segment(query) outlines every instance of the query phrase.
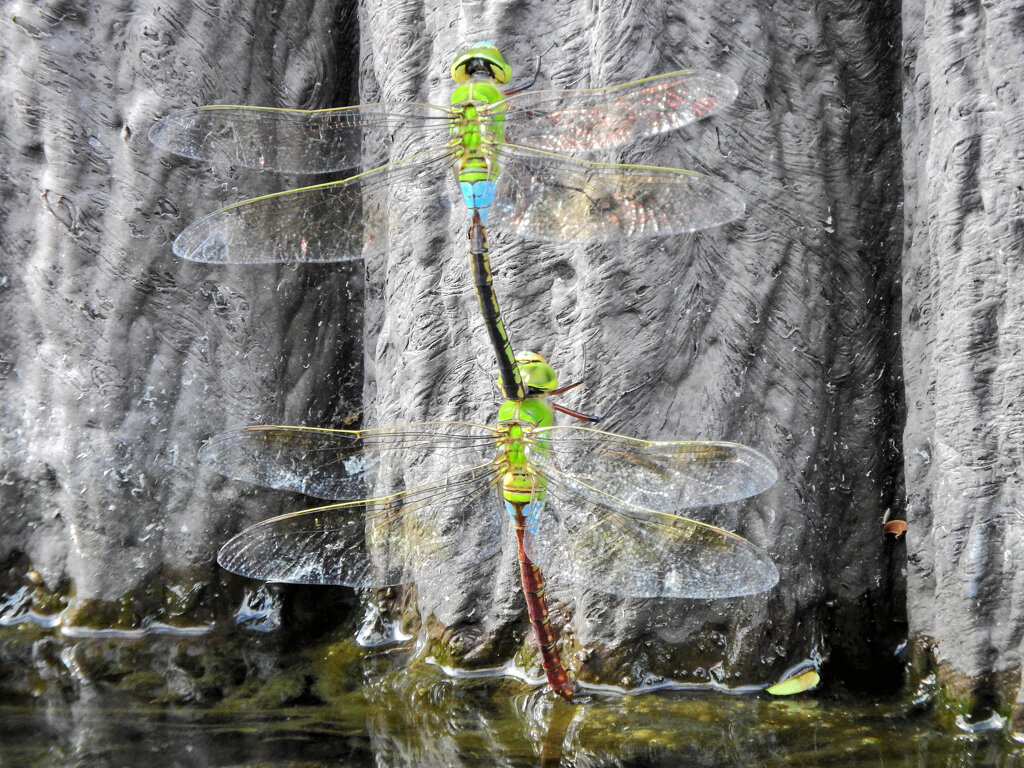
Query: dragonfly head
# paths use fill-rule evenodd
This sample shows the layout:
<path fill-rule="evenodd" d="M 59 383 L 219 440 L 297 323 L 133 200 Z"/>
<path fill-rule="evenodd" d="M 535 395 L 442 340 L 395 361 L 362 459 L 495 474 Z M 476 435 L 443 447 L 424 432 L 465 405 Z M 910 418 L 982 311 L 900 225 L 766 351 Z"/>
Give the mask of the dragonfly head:
<path fill-rule="evenodd" d="M 483 75 L 502 84 L 508 82 L 511 77 L 511 68 L 494 44 L 482 41 L 477 43 L 457 56 L 452 66 L 452 77 L 459 84 L 468 82 L 476 75 Z"/>
<path fill-rule="evenodd" d="M 549 392 L 557 388 L 558 382 L 557 373 L 540 354 L 533 352 L 522 352 L 516 355 L 517 364 L 524 384 L 530 394 L 541 394 Z"/>

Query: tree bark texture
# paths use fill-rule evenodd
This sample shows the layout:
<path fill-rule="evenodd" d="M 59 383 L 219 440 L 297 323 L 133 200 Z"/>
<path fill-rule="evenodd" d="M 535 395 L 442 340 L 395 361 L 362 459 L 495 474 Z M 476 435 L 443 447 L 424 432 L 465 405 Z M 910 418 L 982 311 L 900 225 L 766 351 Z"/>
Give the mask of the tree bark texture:
<path fill-rule="evenodd" d="M 169 244 L 185 224 L 226 203 L 314 181 L 218 168 L 162 155 L 145 138 L 154 120 L 174 110 L 210 102 L 313 108 L 377 101 L 447 102 L 450 60 L 465 44 L 490 39 L 524 77 L 541 57 L 536 88 L 598 87 L 691 66 L 721 71 L 741 84 L 737 103 L 717 117 L 600 159 L 690 168 L 731 181 L 747 199 L 747 216 L 734 224 L 694 235 L 600 246 L 545 245 L 489 232 L 497 293 L 514 347 L 544 353 L 566 381 L 586 380 L 565 404 L 597 412 L 625 388 L 648 382 L 606 425 L 615 432 L 659 439 L 727 439 L 753 445 L 775 461 L 781 480 L 756 500 L 711 511 L 711 519 L 769 550 L 780 569 L 781 583 L 768 594 L 723 601 L 625 600 L 549 581 L 555 627 L 571 625 L 571 643 L 594 652 L 581 665 L 597 680 L 607 668 L 729 683 L 768 681 L 801 658 L 827 661 L 828 677 L 877 688 L 899 676 L 895 649 L 905 633 L 902 567 L 909 547 L 911 628 L 929 637 L 938 657 L 974 679 L 1015 664 L 1019 635 L 988 623 L 1014 606 L 1012 527 L 1020 518 L 1019 489 L 1009 478 L 1020 451 L 1012 285 L 1020 252 L 1019 107 L 1019 24 L 986 8 L 866 2 L 726 3 L 340 2 L 168 2 L 121 6 L 17 3 L 4 6 L 0 124 L 2 253 L 3 526 L 0 547 L 10 589 L 31 568 L 48 587 L 72 584 L 74 605 L 130 599 L 134 623 L 160 616 L 139 590 L 215 583 L 215 551 L 235 530 L 304 502 L 227 482 L 195 463 L 195 450 L 210 434 L 251 422 L 348 426 L 359 412 L 369 426 L 444 418 L 488 422 L 494 414 L 494 365 L 472 293 L 464 214 L 443 179 L 403 206 L 388 255 L 359 266 L 210 267 L 178 261 Z M 494 577 L 417 592 L 419 615 L 466 659 L 500 660 L 528 639 L 512 543 Z M 416 151 L 415 136 L 367 136 L 366 168 Z M 902 512 L 904 466 L 913 514 L 905 540 L 882 535 L 883 516 Z M 966 36 L 952 19 L 984 27 L 992 36 Z M 907 295 L 901 336 L 901 254 Z"/>
<path fill-rule="evenodd" d="M 1021 55 L 1024 38 L 1024 7 L 1019 3 L 923 3 L 904 6 L 904 122 L 905 232 L 902 330 L 908 414 L 905 435 L 908 535 L 908 605 L 915 644 L 932 652 L 944 677 L 978 716 L 985 719 L 993 706 L 1012 711 L 1015 731 L 1024 719 L 1024 691 L 1021 687 L 1024 577 L 1020 555 L 1024 541 L 1024 488 L 1020 476 L 1024 451 L 1024 300 L 1021 295 L 1024 230 L 1024 130 Z"/>
<path fill-rule="evenodd" d="M 348 270 L 213 270 L 177 261 L 168 247 L 183 222 L 217 207 L 234 194 L 230 174 L 215 177 L 202 167 L 159 156 L 145 138 L 154 119 L 170 110 L 207 101 L 318 103 L 349 87 L 336 81 L 338 63 L 347 60 L 353 41 L 342 41 L 350 13 L 324 4 L 286 4 L 266 16 L 260 3 L 221 12 L 202 5 L 119 7 L 66 3 L 6 4 L 3 25 L 3 193 L 5 477 L 2 557 L 21 552 L 49 585 L 70 578 L 77 600 L 117 600 L 159 573 L 212 572 L 217 541 L 230 531 L 240 510 L 236 488 L 224 495 L 219 481 L 196 468 L 196 449 L 216 426 L 254 419 L 335 419 L 339 390 L 354 386 L 342 375 L 361 346 L 346 306 Z M 245 180 L 246 193 L 268 191 L 263 179 Z"/>

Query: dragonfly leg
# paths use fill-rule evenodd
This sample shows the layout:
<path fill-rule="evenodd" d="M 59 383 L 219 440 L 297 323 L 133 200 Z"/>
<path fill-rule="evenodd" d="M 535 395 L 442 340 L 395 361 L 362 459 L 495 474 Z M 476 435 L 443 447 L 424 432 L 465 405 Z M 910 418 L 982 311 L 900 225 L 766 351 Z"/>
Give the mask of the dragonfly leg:
<path fill-rule="evenodd" d="M 609 416 L 612 412 L 624 398 L 648 386 L 650 382 L 646 380 L 645 381 L 619 394 L 605 410 L 601 415 L 592 415 L 571 409 L 556 403 L 550 403 L 551 407 L 556 410 L 577 419 L 591 423 L 599 423 Z M 558 394 L 579 385 L 582 381 L 577 383 L 564 387 L 551 394 Z"/>
<path fill-rule="evenodd" d="M 552 50 L 556 46 L 553 44 L 546 50 L 537 56 L 535 68 L 529 80 L 518 85 L 514 88 L 503 92 L 503 95 L 507 97 L 526 90 L 530 88 L 534 85 L 539 74 L 542 57 Z"/>
<path fill-rule="evenodd" d="M 583 384 L 582 380 L 569 385 L 568 385 L 549 391 L 548 394 L 550 396 L 557 396 L 562 394 Z"/>

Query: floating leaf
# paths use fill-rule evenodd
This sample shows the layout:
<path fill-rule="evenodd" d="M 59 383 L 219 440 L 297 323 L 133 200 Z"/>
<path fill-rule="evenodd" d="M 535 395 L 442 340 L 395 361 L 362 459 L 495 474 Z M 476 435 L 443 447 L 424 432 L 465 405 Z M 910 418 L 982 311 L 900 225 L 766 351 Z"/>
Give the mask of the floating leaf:
<path fill-rule="evenodd" d="M 811 668 L 766 688 L 766 690 L 769 694 L 777 696 L 786 696 L 804 692 L 814 688 L 820 683 L 820 677 L 818 673 L 815 669 Z"/>

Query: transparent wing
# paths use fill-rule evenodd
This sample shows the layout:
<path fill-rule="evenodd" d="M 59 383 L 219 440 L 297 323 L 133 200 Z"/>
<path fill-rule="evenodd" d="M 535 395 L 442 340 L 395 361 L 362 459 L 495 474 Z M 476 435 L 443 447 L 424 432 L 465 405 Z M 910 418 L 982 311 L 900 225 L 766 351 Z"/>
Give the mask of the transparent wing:
<path fill-rule="evenodd" d="M 677 129 L 718 111 L 733 101 L 739 91 L 735 82 L 721 74 L 691 70 L 670 73 L 608 88 L 581 90 L 526 91 L 506 99 L 508 138 L 515 143 L 539 149 L 566 152 L 583 152 L 623 145 L 639 138 Z"/>
<path fill-rule="evenodd" d="M 675 513 L 688 508 L 732 502 L 758 494 L 773 485 L 777 478 L 776 468 L 764 455 L 745 445 L 727 442 L 683 441 L 645 441 L 585 427 L 555 426 L 534 431 L 534 438 L 527 446 L 528 457 L 552 482 L 579 496 L 629 513 L 633 510 Z"/>
<path fill-rule="evenodd" d="M 174 241 L 173 248 L 178 257 L 206 263 L 262 264 L 284 262 L 317 263 L 358 259 L 387 248 L 389 227 L 401 218 L 391 212 L 390 198 L 396 192 L 423 196 L 424 184 L 428 189 L 445 176 L 450 158 L 449 148 L 441 146 L 344 180 L 291 190 L 247 200 L 221 209 L 187 226 Z"/>
<path fill-rule="evenodd" d="M 364 131 L 379 134 L 400 130 L 417 132 L 420 146 L 436 146 L 447 139 L 449 112 L 446 108 L 416 103 L 382 103 L 315 111 L 226 105 L 205 106 L 168 115 L 155 123 L 149 131 L 150 141 L 160 149 L 192 159 L 286 173 L 324 173 L 359 166 Z"/>
<path fill-rule="evenodd" d="M 248 577 L 273 582 L 345 585 L 355 587 L 381 587 L 443 578 L 475 578 L 500 551 L 505 516 L 493 503 L 491 490 L 496 482 L 494 467 L 489 463 L 448 475 L 444 479 L 385 496 L 316 508 L 269 519 L 246 529 L 227 542 L 218 553 L 218 562 L 226 569 Z"/>
<path fill-rule="evenodd" d="M 730 186 L 714 178 L 687 170 L 585 162 L 519 146 L 507 145 L 501 152 L 501 172 L 488 224 L 494 231 L 511 230 L 543 240 L 581 242 L 617 240 L 630 237 L 653 237 L 694 231 L 720 225 L 738 218 L 744 211 L 744 202 Z"/>
<path fill-rule="evenodd" d="M 383 472 L 400 472 L 405 483 L 419 475 L 455 474 L 487 463 L 495 454 L 496 431 L 486 426 L 457 422 L 433 422 L 366 430 L 338 430 L 291 426 L 252 426 L 216 435 L 200 449 L 199 458 L 204 464 L 229 477 L 265 487 L 298 492 L 319 498 L 337 500 L 358 500 L 377 495 Z M 431 459 L 441 464 L 440 468 L 430 465 Z"/>
<path fill-rule="evenodd" d="M 685 508 L 734 501 L 762 492 L 774 483 L 777 471 L 768 459 L 753 449 L 736 443 L 644 441 L 582 427 L 552 427 L 536 430 L 527 444 L 528 459 L 546 479 L 546 501 L 537 526 L 527 533 L 527 553 L 549 576 L 618 594 L 640 597 L 689 597 L 712 598 L 750 594 L 772 587 L 778 580 L 777 570 L 765 553 L 741 537 L 720 528 L 673 514 Z"/>
<path fill-rule="evenodd" d="M 542 570 L 549 583 L 565 582 L 630 597 L 719 598 L 759 593 L 776 585 L 778 573 L 768 554 L 744 539 L 718 527 L 659 511 L 644 517 L 626 515 L 611 506 L 577 496 L 571 489 L 557 482 L 548 484 L 547 499 L 537 525 L 527 531 L 524 544 L 528 555 Z"/>

